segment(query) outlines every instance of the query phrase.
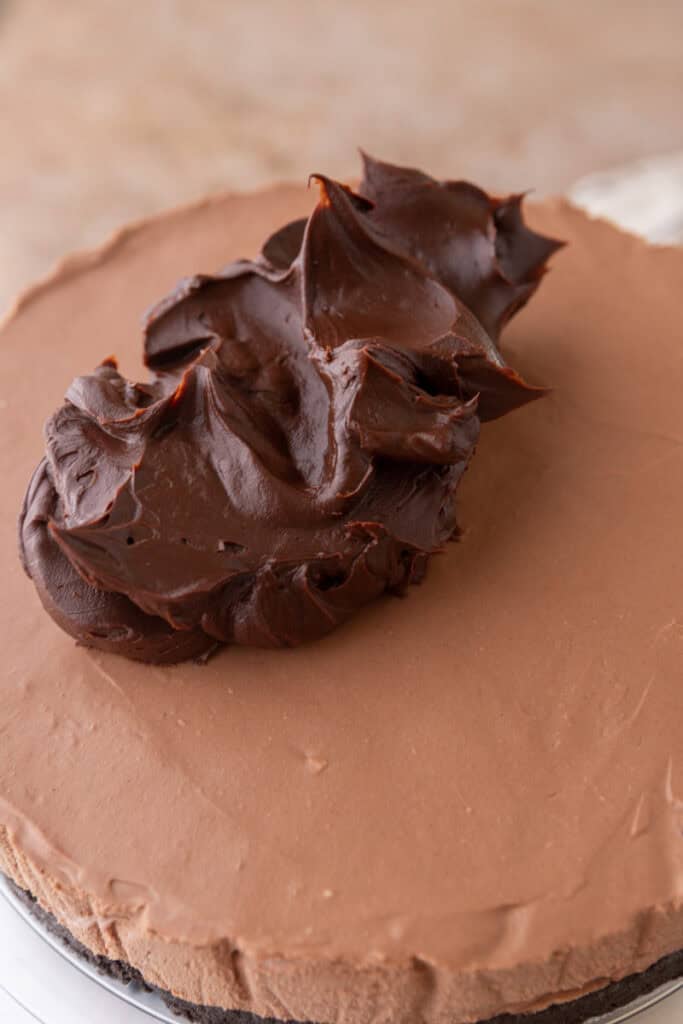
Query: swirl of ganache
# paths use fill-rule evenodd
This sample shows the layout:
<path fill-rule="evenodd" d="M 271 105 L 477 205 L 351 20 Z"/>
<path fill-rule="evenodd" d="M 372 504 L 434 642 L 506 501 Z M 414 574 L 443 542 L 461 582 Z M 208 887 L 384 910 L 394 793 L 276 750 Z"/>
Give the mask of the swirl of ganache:
<path fill-rule="evenodd" d="M 124 379 L 110 358 L 91 375 L 75 379 L 46 428 L 46 453 L 29 486 L 19 523 L 22 560 L 45 606 L 61 627 L 84 644 L 158 664 L 206 655 L 219 645 L 294 646 L 324 635 L 382 593 L 399 591 L 423 578 L 428 557 L 456 535 L 455 494 L 478 440 L 480 422 L 544 393 L 525 384 L 504 362 L 493 339 L 458 293 L 440 248 L 441 265 L 417 253 L 407 233 L 401 244 L 391 203 L 383 213 L 382 189 L 365 198 L 319 175 L 320 201 L 310 217 L 275 234 L 255 261 L 237 261 L 217 275 L 188 278 L 147 317 L 143 349 L 152 381 L 137 385 Z M 453 249 L 461 267 L 466 247 L 452 218 Z M 478 239 L 468 220 L 464 237 Z"/>
<path fill-rule="evenodd" d="M 565 243 L 538 234 L 525 225 L 522 214 L 522 193 L 496 199 L 467 181 L 439 181 L 418 170 L 388 164 L 362 153 L 363 177 L 358 192 L 368 200 L 364 213 L 373 231 L 381 236 L 383 246 L 414 261 L 454 294 L 474 314 L 487 333 L 471 353 L 460 352 L 460 372 L 467 380 L 471 393 L 477 393 L 480 419 L 492 419 L 540 396 L 545 390 L 529 385 L 506 365 L 497 343 L 502 329 L 511 317 L 523 307 L 535 291 L 547 269 L 547 259 Z M 303 218 L 286 225 L 266 242 L 262 255 L 275 267 L 289 266 L 301 246 L 306 224 Z"/>

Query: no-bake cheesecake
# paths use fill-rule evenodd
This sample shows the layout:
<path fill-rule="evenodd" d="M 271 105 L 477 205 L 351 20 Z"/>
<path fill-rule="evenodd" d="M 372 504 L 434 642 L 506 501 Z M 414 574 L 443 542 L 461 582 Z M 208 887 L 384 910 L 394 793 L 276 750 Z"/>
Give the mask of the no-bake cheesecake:
<path fill-rule="evenodd" d="M 151 664 L 75 643 L 46 613 L 16 554 L 16 520 L 31 473 L 43 455 L 41 424 L 59 408 L 74 376 L 115 355 L 97 379 L 142 380 L 140 315 L 184 275 L 215 270 L 258 249 L 281 224 L 295 224 L 259 257 L 274 281 L 300 240 L 296 223 L 316 206 L 314 192 L 285 186 L 254 195 L 217 197 L 132 226 L 94 253 L 71 258 L 21 299 L 0 334 L 0 540 L 4 578 L 0 599 L 0 867 L 82 951 L 113 971 L 157 987 L 193 1020 L 241 1021 L 235 1012 L 319 1024 L 467 1024 L 484 1021 L 574 1024 L 683 972 L 683 618 L 682 251 L 653 248 L 556 200 L 528 205 L 528 219 L 537 236 L 569 242 L 531 303 L 505 328 L 503 369 L 517 389 L 546 385 L 547 394 L 500 418 L 484 417 L 476 453 L 457 487 L 459 540 L 431 558 L 426 578 L 400 599 L 381 597 L 326 635 L 291 649 L 262 649 L 210 631 L 180 655 L 213 654 L 201 663 Z M 497 349 L 500 323 L 490 309 L 475 318 Z M 51 580 L 53 603 L 68 605 L 69 575 Z M 80 567 L 101 565 L 81 536 Z M 194 323 L 177 291 L 172 306 L 183 324 Z M 460 393 L 458 409 L 467 407 L 484 387 Z M 432 297 L 440 317 L 448 281 Z M 354 218 L 368 213 L 342 192 Z M 151 356 L 164 371 L 163 344 Z"/>

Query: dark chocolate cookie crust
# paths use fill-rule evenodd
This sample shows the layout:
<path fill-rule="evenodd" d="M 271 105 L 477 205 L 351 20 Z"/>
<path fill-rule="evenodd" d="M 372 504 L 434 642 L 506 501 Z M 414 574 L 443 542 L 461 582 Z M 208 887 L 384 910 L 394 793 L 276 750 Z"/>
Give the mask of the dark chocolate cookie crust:
<path fill-rule="evenodd" d="M 52 914 L 41 907 L 34 896 L 7 879 L 10 888 L 37 920 L 56 936 L 72 951 L 103 973 L 117 980 L 158 994 L 173 1013 L 195 1024 L 284 1024 L 284 1022 L 262 1018 L 248 1012 L 190 1003 L 146 982 L 141 972 L 124 961 L 111 959 L 93 953 L 73 936 Z M 528 1014 L 502 1014 L 478 1024 L 580 1024 L 622 1007 L 668 982 L 683 976 L 683 949 L 662 959 L 643 973 L 633 975 L 573 1001 L 551 1006 L 544 1010 Z"/>

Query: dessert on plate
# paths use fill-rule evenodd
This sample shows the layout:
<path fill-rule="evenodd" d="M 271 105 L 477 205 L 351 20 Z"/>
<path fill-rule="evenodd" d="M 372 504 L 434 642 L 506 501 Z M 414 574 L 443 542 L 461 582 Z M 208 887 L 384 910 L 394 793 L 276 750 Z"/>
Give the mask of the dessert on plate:
<path fill-rule="evenodd" d="M 0 867 L 66 941 L 119 977 L 143 979 L 192 1021 L 238 1021 L 245 1012 L 286 1022 L 577 1024 L 683 973 L 683 770 L 680 757 L 683 651 L 680 397 L 681 251 L 653 248 L 556 200 L 522 207 L 520 196 L 499 200 L 463 182 L 445 182 L 369 159 L 356 192 L 320 176 L 315 191 L 284 186 L 253 195 L 217 197 L 129 227 L 97 252 L 72 258 L 20 299 L 0 333 L 0 417 L 3 669 L 0 675 Z"/>

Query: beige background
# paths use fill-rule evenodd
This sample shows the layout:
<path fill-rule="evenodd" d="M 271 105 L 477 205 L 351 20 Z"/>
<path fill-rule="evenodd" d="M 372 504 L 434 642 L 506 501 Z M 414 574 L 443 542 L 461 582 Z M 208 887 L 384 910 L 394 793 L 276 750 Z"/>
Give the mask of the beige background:
<path fill-rule="evenodd" d="M 473 177 L 491 188 L 560 191 L 587 172 L 645 155 L 683 148 L 683 3 L 673 0 L 363 0 L 0 0 L 0 309 L 16 289 L 47 268 L 62 251 L 96 243 L 118 223 L 211 190 L 253 187 L 279 178 L 302 179 L 312 169 L 349 177 L 356 172 L 357 143 L 384 157 L 416 163 L 440 175 Z"/>

